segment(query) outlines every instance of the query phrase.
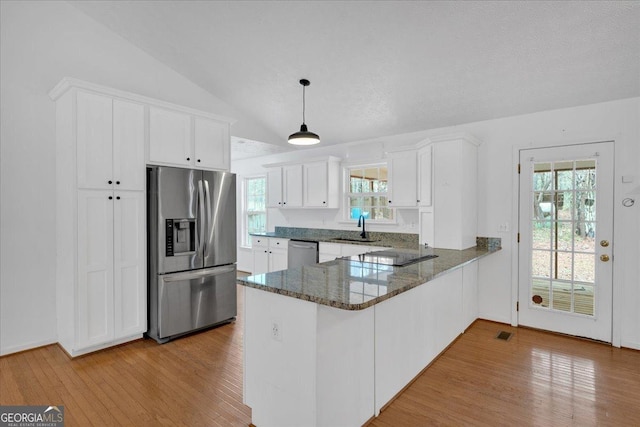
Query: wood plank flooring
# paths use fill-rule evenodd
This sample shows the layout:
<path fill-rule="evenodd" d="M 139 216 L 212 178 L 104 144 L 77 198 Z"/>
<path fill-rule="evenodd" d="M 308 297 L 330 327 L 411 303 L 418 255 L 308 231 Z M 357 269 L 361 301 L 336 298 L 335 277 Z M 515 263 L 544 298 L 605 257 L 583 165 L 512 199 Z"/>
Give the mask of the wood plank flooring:
<path fill-rule="evenodd" d="M 626 349 L 618 349 L 597 343 L 479 320 L 382 413 L 368 425 L 382 427 L 448 425 L 483 426 L 509 425 L 562 426 L 636 426 L 640 417 L 640 352 Z M 247 426 L 251 423 L 250 409 L 242 404 L 242 319 L 240 315 L 235 323 L 160 345 L 150 340 L 141 340 L 71 360 L 58 346 L 50 346 L 0 358 L 0 405 L 65 405 L 66 426 L 113 425 L 136 426 L 176 425 L 195 426 Z M 500 330 L 514 332 L 509 342 L 494 339 Z M 239 300 L 241 305 L 243 288 L 238 286 Z"/>

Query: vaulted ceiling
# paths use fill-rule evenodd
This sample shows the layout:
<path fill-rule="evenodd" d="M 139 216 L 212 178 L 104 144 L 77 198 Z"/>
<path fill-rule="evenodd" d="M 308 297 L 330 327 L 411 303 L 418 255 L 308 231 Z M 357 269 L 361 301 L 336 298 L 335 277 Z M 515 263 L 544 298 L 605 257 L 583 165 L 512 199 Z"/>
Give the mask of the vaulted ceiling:
<path fill-rule="evenodd" d="M 306 120 L 310 130 L 320 134 L 323 144 L 334 144 L 520 114 L 631 97 L 640 95 L 640 2 L 590 2 L 390 1 L 104 1 L 70 3 L 225 102 L 249 115 L 280 138 L 266 137 L 261 141 L 286 147 L 286 138 L 301 126 L 302 92 L 298 79 L 308 77 Z"/>

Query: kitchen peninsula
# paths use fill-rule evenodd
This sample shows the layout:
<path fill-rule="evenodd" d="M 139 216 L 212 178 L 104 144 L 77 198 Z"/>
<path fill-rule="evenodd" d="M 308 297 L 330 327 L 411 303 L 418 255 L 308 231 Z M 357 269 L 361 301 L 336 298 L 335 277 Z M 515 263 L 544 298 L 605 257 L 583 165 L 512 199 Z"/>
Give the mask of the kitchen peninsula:
<path fill-rule="evenodd" d="M 477 246 L 463 250 L 456 250 L 419 247 L 385 250 L 376 257 L 374 252 L 286 270 L 250 276 L 238 281 L 245 286 L 244 377 L 244 401 L 252 410 L 252 423 L 258 427 L 279 426 L 360 426 L 379 413 L 381 409 L 477 318 L 477 260 L 500 249 L 499 239 L 478 238 Z M 403 266 L 394 266 L 390 259 L 397 253 L 413 255 L 416 260 Z"/>

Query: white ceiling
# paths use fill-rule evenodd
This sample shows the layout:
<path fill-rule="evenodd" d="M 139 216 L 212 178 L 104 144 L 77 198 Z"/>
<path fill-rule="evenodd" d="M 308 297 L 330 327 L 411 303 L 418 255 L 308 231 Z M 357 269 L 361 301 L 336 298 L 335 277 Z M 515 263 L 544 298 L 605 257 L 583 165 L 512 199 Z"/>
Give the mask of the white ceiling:
<path fill-rule="evenodd" d="M 280 137 L 277 141 L 266 138 L 262 142 L 287 146 L 286 137 L 301 125 L 302 93 L 298 80 L 304 77 L 312 81 L 307 90 L 307 125 L 322 137 L 322 144 L 336 144 L 502 117 L 631 97 L 640 95 L 640 2 L 572 2 L 336 1 L 313 2 L 309 1 L 102 1 L 70 3 L 219 98 L 248 115 Z M 259 150 L 271 149 L 250 141 Z"/>

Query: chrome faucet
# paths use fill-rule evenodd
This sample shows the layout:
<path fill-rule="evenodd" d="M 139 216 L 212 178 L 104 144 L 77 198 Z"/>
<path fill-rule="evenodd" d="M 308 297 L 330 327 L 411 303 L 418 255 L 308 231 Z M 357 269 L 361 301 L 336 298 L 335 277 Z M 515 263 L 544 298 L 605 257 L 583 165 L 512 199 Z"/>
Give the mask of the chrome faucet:
<path fill-rule="evenodd" d="M 364 239 L 366 238 L 365 223 L 365 219 L 364 215 L 360 215 L 357 226 L 359 227 L 362 226 L 362 231 L 360 234 L 360 236 Z"/>

